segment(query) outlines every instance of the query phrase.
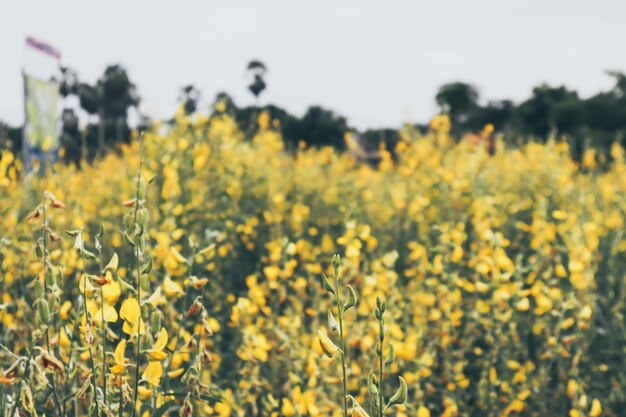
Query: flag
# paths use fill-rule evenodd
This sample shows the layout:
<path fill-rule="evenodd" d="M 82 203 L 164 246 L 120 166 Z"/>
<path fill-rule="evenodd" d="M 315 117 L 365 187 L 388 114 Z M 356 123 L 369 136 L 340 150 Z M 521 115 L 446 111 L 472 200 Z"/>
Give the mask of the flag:
<path fill-rule="evenodd" d="M 37 157 L 42 160 L 50 159 L 54 160 L 59 144 L 59 139 L 57 123 L 58 115 L 57 107 L 59 98 L 59 88 L 57 84 L 53 82 L 43 80 L 24 74 L 25 100 L 25 112 L 24 143 L 25 153 L 28 157 L 25 162 L 29 167 L 31 157 Z"/>
<path fill-rule="evenodd" d="M 32 47 L 43 53 L 47 54 L 59 60 L 61 59 L 61 52 L 57 49 L 50 45 L 31 36 L 27 36 L 26 41 L 27 45 Z"/>

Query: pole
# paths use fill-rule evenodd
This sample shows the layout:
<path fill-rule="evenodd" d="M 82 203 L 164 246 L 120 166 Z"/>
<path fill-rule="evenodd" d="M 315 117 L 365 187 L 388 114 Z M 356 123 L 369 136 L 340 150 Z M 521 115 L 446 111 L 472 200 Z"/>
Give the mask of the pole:
<path fill-rule="evenodd" d="M 26 129 L 28 120 L 27 101 L 28 96 L 27 81 L 27 75 L 23 67 L 21 71 L 23 83 L 23 90 L 24 120 L 22 130 L 22 155 L 24 166 L 24 170 L 27 174 L 30 170 L 30 154 L 28 148 L 28 142 Z M 26 178 L 26 175 L 23 176 Z"/>

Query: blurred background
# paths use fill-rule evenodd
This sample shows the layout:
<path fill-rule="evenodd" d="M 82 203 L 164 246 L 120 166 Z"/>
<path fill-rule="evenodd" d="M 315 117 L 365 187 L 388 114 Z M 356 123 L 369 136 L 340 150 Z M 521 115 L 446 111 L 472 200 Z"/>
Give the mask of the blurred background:
<path fill-rule="evenodd" d="M 621 100 L 625 84 L 626 54 L 619 53 L 626 31 L 623 22 L 626 5 L 618 1 L 550 1 L 501 2 L 496 0 L 419 2 L 400 1 L 383 4 L 374 1 L 318 2 L 306 4 L 282 1 L 256 2 L 205 2 L 114 1 L 98 4 L 64 0 L 55 2 L 25 1 L 4 6 L 0 35 L 3 57 L 0 69 L 0 121 L 4 147 L 19 147 L 24 117 L 24 90 L 21 71 L 43 79 L 54 78 L 62 87 L 59 107 L 61 142 L 74 147 L 80 133 L 88 144 L 95 143 L 100 118 L 111 127 L 103 131 L 105 136 L 127 137 L 130 128 L 147 124 L 149 120 L 169 118 L 183 102 L 189 110 L 207 111 L 221 96 L 240 111 L 237 119 L 248 122 L 251 108 L 272 106 L 272 116 L 282 121 L 286 140 L 342 146 L 344 131 L 359 131 L 369 147 L 394 139 L 394 131 L 404 124 L 425 125 L 435 113 L 446 112 L 452 117 L 457 132 L 480 131 L 487 122 L 514 136 L 546 137 L 551 134 L 566 134 L 580 142 L 610 143 L 626 129 L 626 104 Z M 60 52 L 60 59 L 52 59 L 24 43 L 28 35 Z M 120 90 L 107 96 L 98 90 L 107 87 Z M 247 69 L 251 60 L 263 64 L 255 70 Z"/>

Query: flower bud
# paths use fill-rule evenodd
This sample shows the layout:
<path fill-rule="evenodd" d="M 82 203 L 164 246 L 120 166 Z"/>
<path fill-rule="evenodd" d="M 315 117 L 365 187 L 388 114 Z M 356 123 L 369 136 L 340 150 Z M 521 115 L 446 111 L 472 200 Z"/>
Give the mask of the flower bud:
<path fill-rule="evenodd" d="M 341 264 L 341 260 L 340 255 L 336 254 L 332 257 L 331 261 L 334 269 L 335 275 L 336 276 L 337 276 L 339 272 L 339 268 Z"/>
<path fill-rule="evenodd" d="M 48 302 L 44 299 L 39 299 L 37 302 L 37 306 L 39 314 L 41 321 L 45 324 L 49 324 L 50 322 L 50 315 Z"/>
<path fill-rule="evenodd" d="M 386 302 L 379 296 L 377 296 L 376 300 L 376 304 L 377 308 L 380 312 L 381 317 L 383 316 L 386 310 Z"/>
<path fill-rule="evenodd" d="M 44 289 L 43 284 L 42 284 L 40 279 L 38 278 L 36 278 L 34 282 L 35 294 L 37 298 L 42 298 L 44 294 Z"/>
<path fill-rule="evenodd" d="M 150 280 L 148 275 L 146 274 L 142 274 L 140 280 L 140 285 L 142 290 L 148 292 L 149 292 L 150 288 Z"/>
<path fill-rule="evenodd" d="M 55 274 L 53 268 L 48 267 L 45 272 L 44 275 L 45 280 L 47 285 L 51 287 L 55 285 L 56 283 Z"/>
<path fill-rule="evenodd" d="M 161 315 L 160 311 L 156 310 L 151 315 L 151 320 L 150 318 L 151 324 L 151 330 L 153 333 L 157 333 L 161 328 Z"/>

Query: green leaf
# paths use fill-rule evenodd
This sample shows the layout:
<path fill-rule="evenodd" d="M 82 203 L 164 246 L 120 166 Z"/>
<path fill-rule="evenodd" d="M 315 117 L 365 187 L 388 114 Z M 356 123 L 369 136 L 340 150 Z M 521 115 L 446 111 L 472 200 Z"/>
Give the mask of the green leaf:
<path fill-rule="evenodd" d="M 335 290 L 328 279 L 325 274 L 322 274 L 322 280 L 323 288 L 334 295 L 336 295 Z"/>
<path fill-rule="evenodd" d="M 406 401 L 407 397 L 407 392 L 408 390 L 406 382 L 402 377 L 399 377 L 400 385 L 398 389 L 394 395 L 390 398 L 386 408 L 391 407 L 395 405 L 401 405 Z"/>
<path fill-rule="evenodd" d="M 344 312 L 348 310 L 352 307 L 355 307 L 357 303 L 357 296 L 355 291 L 353 287 L 349 285 L 345 285 L 348 290 L 348 295 L 346 300 L 344 304 Z"/>

